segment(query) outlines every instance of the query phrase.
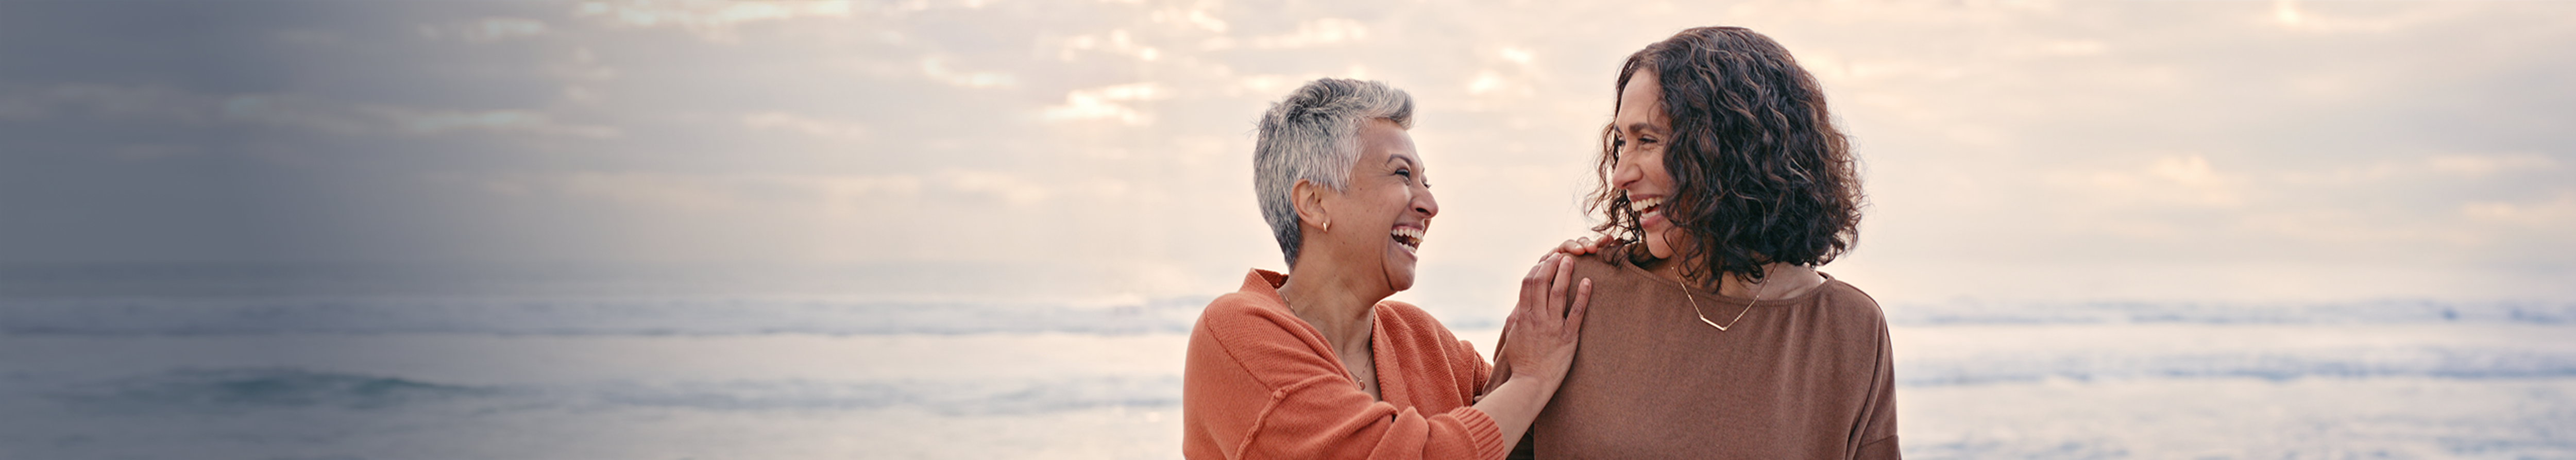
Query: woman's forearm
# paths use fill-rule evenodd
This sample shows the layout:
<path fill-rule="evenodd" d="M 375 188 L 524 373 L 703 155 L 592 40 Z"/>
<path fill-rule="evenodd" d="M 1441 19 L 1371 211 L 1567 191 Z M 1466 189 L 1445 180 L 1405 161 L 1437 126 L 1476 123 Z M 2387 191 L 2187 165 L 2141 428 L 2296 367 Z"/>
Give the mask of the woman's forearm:
<path fill-rule="evenodd" d="M 1591 280 L 1573 277 L 1574 258 L 1551 252 L 1523 280 L 1520 300 L 1515 306 L 1497 348 L 1496 378 L 1503 379 L 1502 384 L 1486 394 L 1473 406 L 1493 421 L 1508 444 L 1518 442 L 1548 403 L 1566 375 L 1574 357 L 1582 321 L 1586 314 L 1592 287 Z"/>
<path fill-rule="evenodd" d="M 1473 407 L 1487 415 L 1493 421 L 1505 442 L 1518 442 L 1534 422 L 1538 414 L 1545 408 L 1555 391 L 1555 385 L 1541 382 L 1534 378 L 1515 378 L 1506 381 L 1492 391 L 1484 395 Z"/>

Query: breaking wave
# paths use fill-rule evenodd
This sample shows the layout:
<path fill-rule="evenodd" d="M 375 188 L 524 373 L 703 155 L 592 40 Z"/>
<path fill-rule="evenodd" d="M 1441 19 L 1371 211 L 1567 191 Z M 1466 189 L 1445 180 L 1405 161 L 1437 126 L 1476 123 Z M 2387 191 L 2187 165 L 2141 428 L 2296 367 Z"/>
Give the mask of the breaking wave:
<path fill-rule="evenodd" d="M 1208 299 L 1073 303 L 851 300 L 824 298 L 689 298 L 667 299 L 564 298 L 135 298 L 0 299 L 0 333 L 82 335 L 206 335 L 315 333 L 348 334 L 433 333 L 541 335 L 718 335 L 798 333 L 836 335 L 1022 333 L 1052 332 L 1100 334 L 1184 333 Z"/>
<path fill-rule="evenodd" d="M 342 334 L 425 333 L 541 335 L 724 335 L 789 333 L 839 335 L 1027 333 L 1127 334 L 1186 333 L 1209 297 L 1072 301 L 877 300 L 844 298 L 734 297 L 603 298 L 599 297 L 0 297 L 0 333 L 78 335 L 206 335 L 319 333 Z M 1891 324 L 1913 326 L 1992 324 L 2365 324 L 2444 323 L 2576 324 L 2576 302 L 2449 302 L 2425 300 L 2384 300 L 2361 302 L 2290 304 L 2247 304 L 2175 302 L 1991 303 L 1896 304 L 1883 306 Z M 1455 328 L 1492 327 L 1492 318 L 1442 318 Z"/>
<path fill-rule="evenodd" d="M 2576 377 L 2576 353 L 2549 350 L 2440 347 L 2421 347 L 2397 350 L 2365 350 L 2253 351 L 2233 353 L 2156 354 L 2151 352 L 2058 354 L 2039 350 L 2023 354 L 1953 358 L 1898 360 L 1897 376 L 1902 386 L 1950 386 L 2039 381 L 2057 379 L 2084 381 L 2170 379 L 2249 378 L 2262 379 L 2419 377 L 2457 379 L 2503 379 Z"/>
<path fill-rule="evenodd" d="M 733 411 L 917 409 L 951 415 L 982 415 L 1045 412 L 1103 407 L 1159 407 L 1179 404 L 1179 376 L 1103 376 L 1038 379 L 817 381 L 811 380 L 721 380 L 666 382 L 617 381 L 580 385 L 476 385 L 426 381 L 410 378 L 285 368 L 223 368 L 174 370 L 74 385 L 48 393 L 49 398 L 77 409 L 114 413 L 225 413 L 255 410 L 302 409 L 382 410 L 427 406 L 463 406 L 478 410 L 649 407 Z"/>

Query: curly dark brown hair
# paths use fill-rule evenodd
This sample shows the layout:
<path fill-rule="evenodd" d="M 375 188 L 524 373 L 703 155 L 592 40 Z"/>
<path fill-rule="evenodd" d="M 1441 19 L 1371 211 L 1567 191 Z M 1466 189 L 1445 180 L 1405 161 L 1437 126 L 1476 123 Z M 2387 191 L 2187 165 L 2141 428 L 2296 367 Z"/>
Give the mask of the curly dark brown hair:
<path fill-rule="evenodd" d="M 1684 277 L 1714 292 L 1725 273 L 1752 283 L 1764 276 L 1761 266 L 1775 261 L 1809 266 L 1826 264 L 1854 247 L 1864 196 L 1848 140 L 1832 121 L 1819 81 L 1797 64 L 1785 48 L 1764 35 L 1739 27 L 1702 27 L 1685 30 L 1630 55 L 1621 69 L 1613 95 L 1614 102 L 1639 70 L 1652 69 L 1662 89 L 1661 102 L 1671 124 L 1662 162 L 1677 187 L 1660 211 L 1693 241 L 1677 258 Z M 1606 218 L 1593 229 L 1629 242 L 1643 241 L 1639 217 L 1610 179 L 1618 161 L 1613 128 L 1605 127 L 1596 173 L 1600 181 L 1586 207 Z M 1640 264 L 1652 259 L 1641 244 L 1629 244 L 1628 258 Z"/>

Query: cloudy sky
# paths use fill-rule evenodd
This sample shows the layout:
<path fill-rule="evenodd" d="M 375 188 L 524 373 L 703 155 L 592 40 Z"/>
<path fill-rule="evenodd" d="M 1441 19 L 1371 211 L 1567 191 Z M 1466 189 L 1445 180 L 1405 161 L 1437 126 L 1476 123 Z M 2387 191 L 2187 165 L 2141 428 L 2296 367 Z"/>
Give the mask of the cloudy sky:
<path fill-rule="evenodd" d="M 2576 298 L 2576 93 L 2576 2 L 1636 2 L 908 0 L 735 2 L 192 1 L 188 2 L 0 2 L 0 209 L 0 262 L 12 264 L 710 264 L 859 267 L 864 276 L 940 276 L 946 283 L 868 285 L 969 294 L 1026 285 L 1046 295 L 1167 297 L 1230 291 L 1247 267 L 1279 268 L 1279 257 L 1256 214 L 1248 178 L 1253 122 L 1267 104 L 1306 79 L 1331 76 L 1386 80 L 1418 98 L 1416 137 L 1444 210 L 1427 239 L 1424 285 L 1406 295 L 1440 311 L 1499 312 L 1513 277 L 1543 249 L 1588 227 L 1577 206 L 1620 58 L 1646 44 L 1693 25 L 1745 25 L 1783 42 L 1819 78 L 1863 158 L 1870 201 L 1859 250 L 1825 270 L 1895 303 L 2033 299 L 2274 300 Z"/>

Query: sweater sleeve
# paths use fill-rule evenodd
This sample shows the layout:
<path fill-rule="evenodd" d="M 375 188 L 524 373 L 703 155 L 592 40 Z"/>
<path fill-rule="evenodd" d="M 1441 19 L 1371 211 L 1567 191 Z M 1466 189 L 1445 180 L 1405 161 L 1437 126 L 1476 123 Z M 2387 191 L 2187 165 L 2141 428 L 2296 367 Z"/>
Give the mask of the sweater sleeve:
<path fill-rule="evenodd" d="M 1377 401 L 1356 387 L 1331 358 L 1316 351 L 1315 345 L 1291 332 L 1295 317 L 1246 305 L 1230 305 L 1222 299 L 1203 313 L 1199 324 L 1194 328 L 1184 372 L 1184 454 L 1190 458 L 1263 459 L 1350 458 L 1391 459 L 1500 459 L 1508 448 L 1489 416 L 1469 406 L 1431 415 Z"/>
<path fill-rule="evenodd" d="M 1469 378 L 1462 380 L 1462 394 L 1469 395 L 1471 400 L 1481 400 L 1482 396 L 1490 391 L 1494 366 L 1486 361 L 1471 342 L 1464 340 L 1457 340 L 1453 356 L 1468 357 L 1470 359 L 1453 360 L 1454 371 Z"/>
<path fill-rule="evenodd" d="M 1850 451 L 1853 458 L 1859 460 L 1900 460 L 1901 454 L 1897 437 L 1897 421 L 1893 372 L 1892 343 L 1883 319 L 1878 328 L 1878 347 L 1872 379 L 1861 416 L 1856 422 L 1853 441 L 1857 446 Z"/>

